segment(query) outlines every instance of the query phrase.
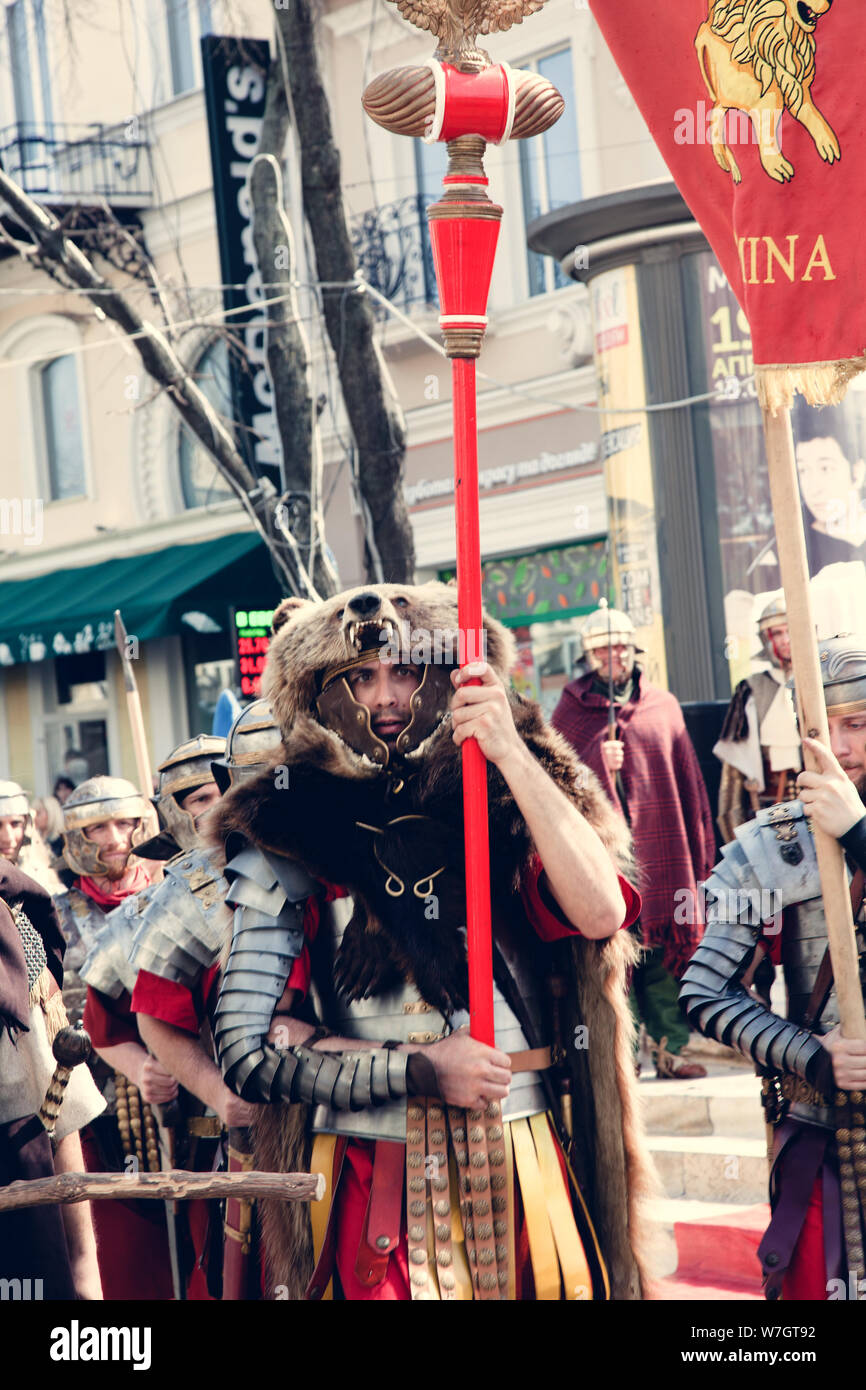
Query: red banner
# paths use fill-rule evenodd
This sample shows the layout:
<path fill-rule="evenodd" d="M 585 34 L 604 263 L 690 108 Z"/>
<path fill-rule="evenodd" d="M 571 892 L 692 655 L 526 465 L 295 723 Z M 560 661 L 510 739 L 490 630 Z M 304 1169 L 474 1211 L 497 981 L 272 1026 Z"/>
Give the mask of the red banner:
<path fill-rule="evenodd" d="M 589 0 L 618 65 L 679 188 L 711 244 L 750 322 L 761 393 L 770 404 L 784 403 L 794 386 L 816 402 L 840 398 L 849 377 L 866 366 L 866 298 L 862 266 L 866 212 L 866 45 L 864 0 L 688 0 Z"/>

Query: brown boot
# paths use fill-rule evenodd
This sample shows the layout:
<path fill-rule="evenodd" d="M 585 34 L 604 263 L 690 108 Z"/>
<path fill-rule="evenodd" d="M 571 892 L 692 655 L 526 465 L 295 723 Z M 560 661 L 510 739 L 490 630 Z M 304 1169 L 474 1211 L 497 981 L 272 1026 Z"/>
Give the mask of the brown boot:
<path fill-rule="evenodd" d="M 695 1062 L 679 1061 L 676 1056 L 667 1051 L 667 1037 L 663 1037 L 656 1047 L 650 1047 L 656 1070 L 656 1074 L 659 1079 L 674 1079 L 691 1080 L 706 1077 L 707 1073 L 705 1066 Z"/>

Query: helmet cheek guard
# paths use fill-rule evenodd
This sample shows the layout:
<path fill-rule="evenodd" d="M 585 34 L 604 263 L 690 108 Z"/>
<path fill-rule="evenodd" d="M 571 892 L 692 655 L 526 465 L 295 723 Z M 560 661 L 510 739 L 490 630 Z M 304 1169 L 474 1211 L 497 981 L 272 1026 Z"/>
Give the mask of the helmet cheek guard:
<path fill-rule="evenodd" d="M 64 829 L 63 834 L 64 858 L 71 869 L 79 875 L 98 877 L 110 876 L 112 867 L 102 860 L 100 846 L 87 837 L 86 830 L 115 818 L 136 821 L 131 840 L 131 852 L 148 837 L 148 820 L 154 816 L 150 804 L 131 783 L 123 779 L 100 776 L 88 779 L 73 791 L 63 808 Z"/>
<path fill-rule="evenodd" d="M 369 709 L 355 699 L 346 676 L 347 669 L 371 661 L 370 652 L 364 652 L 354 662 L 327 675 L 315 708 L 321 723 L 333 732 L 355 752 L 367 757 L 383 769 L 392 763 L 392 749 L 373 732 Z M 410 758 L 439 726 L 447 713 L 451 690 L 450 665 L 428 663 L 423 666 L 421 680 L 410 698 L 411 720 L 397 737 L 394 752 L 399 758 Z"/>

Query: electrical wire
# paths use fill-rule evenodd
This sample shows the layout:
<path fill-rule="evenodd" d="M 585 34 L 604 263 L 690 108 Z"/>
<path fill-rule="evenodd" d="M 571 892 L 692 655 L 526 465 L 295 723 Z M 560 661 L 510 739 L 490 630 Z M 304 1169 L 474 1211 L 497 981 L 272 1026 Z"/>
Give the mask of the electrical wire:
<path fill-rule="evenodd" d="M 706 392 L 667 402 L 618 407 L 578 404 L 544 395 L 514 383 L 504 382 L 480 370 L 477 376 L 499 390 L 542 404 L 552 405 L 562 410 L 599 415 L 651 414 L 719 400 L 716 392 Z M 370 294 L 439 356 L 447 358 L 444 347 L 377 289 L 359 276 L 354 282 L 294 281 L 291 288 L 338 289 L 345 291 L 341 301 L 341 350 L 343 345 L 345 298 L 350 291 Z M 233 316 L 248 313 L 291 298 L 291 292 L 261 299 L 227 310 L 215 311 L 177 322 L 157 330 L 167 337 L 179 331 L 209 323 L 218 324 Z M 61 356 L 72 356 L 114 344 L 113 339 L 100 339 L 93 343 L 81 344 L 60 352 L 39 354 L 32 357 L 0 359 L 0 369 L 45 363 Z M 245 287 L 233 285 L 191 287 L 197 290 L 211 290 Z M 126 341 L 149 336 L 149 329 L 125 335 Z M 316 296 L 319 314 L 299 321 L 311 322 L 314 317 L 322 317 L 321 296 Z M 127 293 L 123 290 L 107 288 L 96 293 Z M 90 294 L 86 290 L 76 287 L 70 293 Z M 47 295 L 48 289 L 32 292 Z"/>

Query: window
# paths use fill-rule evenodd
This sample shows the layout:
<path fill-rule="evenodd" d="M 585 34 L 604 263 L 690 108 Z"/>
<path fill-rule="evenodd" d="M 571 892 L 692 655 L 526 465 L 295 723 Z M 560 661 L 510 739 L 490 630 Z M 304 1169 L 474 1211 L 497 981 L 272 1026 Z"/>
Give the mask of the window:
<path fill-rule="evenodd" d="M 49 500 L 54 501 L 86 495 L 84 451 L 77 364 L 74 355 L 63 355 L 44 365 L 39 371 L 42 423 L 48 493 Z"/>
<path fill-rule="evenodd" d="M 559 121 L 539 138 L 518 142 L 525 218 L 527 224 L 547 212 L 580 200 L 582 195 L 580 163 L 575 113 L 576 107 L 571 48 L 566 47 L 538 59 L 520 65 L 546 77 L 554 84 L 565 100 L 565 110 Z M 552 259 L 527 250 L 530 295 L 535 295 L 562 288 L 571 283 Z"/>
<path fill-rule="evenodd" d="M 209 454 L 186 427 L 182 426 L 179 441 L 179 469 L 184 505 L 189 509 L 227 500 L 236 496 Z M 211 343 L 199 358 L 194 370 L 197 384 L 218 415 L 225 421 L 232 422 L 233 412 L 228 353 L 225 340 L 221 338 Z"/>
<path fill-rule="evenodd" d="M 171 75 L 172 95 L 177 96 L 195 88 L 200 82 L 200 69 L 194 47 L 200 37 L 211 32 L 212 24 L 210 0 L 165 0 L 169 55 Z M 195 36 L 192 30 L 195 23 Z"/>

